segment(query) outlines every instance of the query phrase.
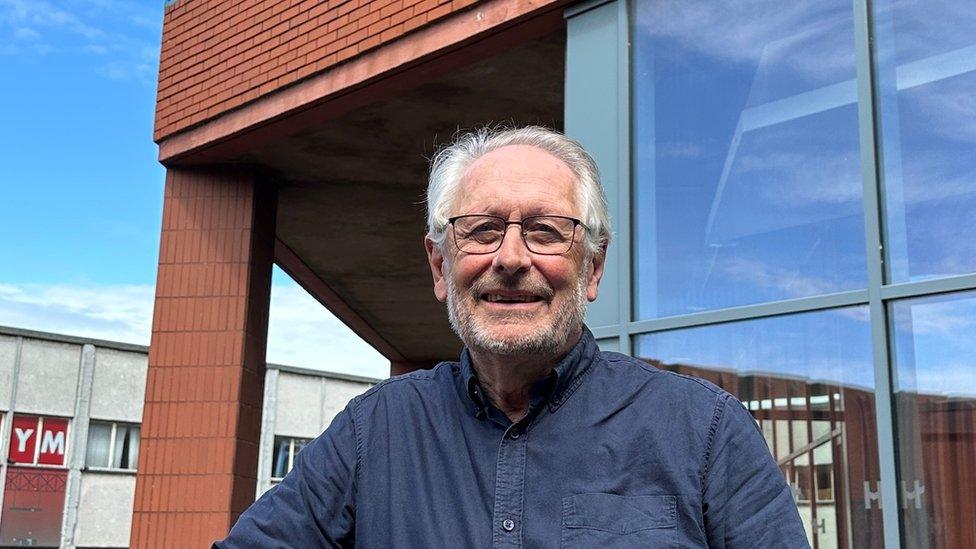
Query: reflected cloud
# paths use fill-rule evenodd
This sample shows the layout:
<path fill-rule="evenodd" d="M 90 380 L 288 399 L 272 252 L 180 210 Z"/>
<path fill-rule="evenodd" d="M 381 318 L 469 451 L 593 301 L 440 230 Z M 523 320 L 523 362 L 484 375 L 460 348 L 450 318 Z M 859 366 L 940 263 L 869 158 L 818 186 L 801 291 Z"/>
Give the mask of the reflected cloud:
<path fill-rule="evenodd" d="M 904 302 L 898 305 L 900 314 L 896 314 L 896 329 L 916 336 L 932 334 L 948 336 L 962 340 L 967 331 L 976 337 L 976 299 L 964 299 L 962 300 L 924 301 Z M 976 378 L 976 368 L 973 373 Z"/>
<path fill-rule="evenodd" d="M 807 207 L 813 204 L 860 204 L 862 193 L 859 169 L 859 159 L 851 156 L 858 151 L 835 152 L 797 149 L 793 152 L 772 152 L 742 155 L 736 162 L 737 171 L 743 175 L 755 175 L 769 182 L 760 187 L 761 196 L 767 204 L 786 207 L 802 206 Z M 776 150 L 760 145 L 754 148 L 760 150 Z"/>
<path fill-rule="evenodd" d="M 639 29 L 657 38 L 671 39 L 687 52 L 692 52 L 728 62 L 748 62 L 767 67 L 789 68 L 796 74 L 818 82 L 836 82 L 850 77 L 854 67 L 852 10 L 849 3 L 804 1 L 787 3 L 765 0 L 734 1 L 730 0 L 706 1 L 665 0 L 639 10 Z"/>
<path fill-rule="evenodd" d="M 976 363 L 953 363 L 941 365 L 937 368 L 924 368 L 916 371 L 914 382 L 907 386 L 903 381 L 898 389 L 925 394 L 944 395 L 951 397 L 976 397 Z"/>
<path fill-rule="evenodd" d="M 923 2 L 916 0 L 881 0 L 874 3 L 874 16 L 876 27 L 889 34 L 896 23 L 896 41 L 879 33 L 882 48 L 894 45 L 898 63 L 908 62 L 939 53 L 976 43 L 973 32 L 976 27 L 976 14 L 970 2 L 955 0 L 927 0 Z"/>
<path fill-rule="evenodd" d="M 779 293 L 791 297 L 800 297 L 835 293 L 848 289 L 839 281 L 833 281 L 818 277 L 804 276 L 793 270 L 771 265 L 755 260 L 743 258 L 729 258 L 724 262 L 723 273 L 735 280 L 749 283 L 757 287 L 775 289 Z"/>

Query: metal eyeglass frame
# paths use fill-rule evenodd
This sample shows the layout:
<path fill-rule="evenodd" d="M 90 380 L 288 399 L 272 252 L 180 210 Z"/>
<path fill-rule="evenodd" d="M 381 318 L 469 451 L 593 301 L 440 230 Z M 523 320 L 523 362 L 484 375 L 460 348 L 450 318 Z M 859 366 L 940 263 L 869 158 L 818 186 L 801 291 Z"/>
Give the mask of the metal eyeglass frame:
<path fill-rule="evenodd" d="M 448 218 L 448 222 L 451 226 L 455 244 L 458 250 L 471 255 L 483 255 L 497 252 L 501 247 L 507 232 L 507 228 L 511 225 L 519 225 L 519 232 L 525 246 L 532 253 L 539 255 L 563 255 L 571 250 L 576 241 L 576 227 L 583 227 L 584 231 L 590 229 L 579 219 L 567 216 L 551 214 L 528 216 L 519 221 L 509 221 L 502 217 L 488 214 L 466 214 Z M 573 222 L 573 235 L 566 249 L 562 252 L 554 253 L 537 252 L 533 250 L 526 239 L 526 232 L 523 224 L 528 220 L 538 219 L 539 218 L 556 218 L 568 220 Z M 469 251 L 462 249 L 458 241 L 457 229 L 455 223 L 457 220 L 471 217 L 489 218 L 498 220 L 504 224 L 505 229 L 495 248 L 489 251 L 475 252 Z"/>

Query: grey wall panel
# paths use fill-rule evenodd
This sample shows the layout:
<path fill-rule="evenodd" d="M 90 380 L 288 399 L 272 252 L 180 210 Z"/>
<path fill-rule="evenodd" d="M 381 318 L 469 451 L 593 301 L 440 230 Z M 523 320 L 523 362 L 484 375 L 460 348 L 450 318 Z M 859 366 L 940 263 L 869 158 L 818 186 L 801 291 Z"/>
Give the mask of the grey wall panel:
<path fill-rule="evenodd" d="M 129 539 L 136 478 L 134 474 L 84 472 L 82 476 L 81 483 L 80 503 L 78 507 L 78 520 L 75 532 L 75 544 L 79 546 L 100 547 L 124 547 L 129 545 Z"/>
<path fill-rule="evenodd" d="M 102 348 L 97 348 L 94 370 L 90 416 L 95 419 L 111 420 L 135 423 L 141 423 L 148 363 L 146 354 Z"/>
<path fill-rule="evenodd" d="M 34 339 L 24 339 L 17 391 L 16 412 L 73 417 L 77 392 L 81 351 L 82 345 L 46 341 Z"/>
<path fill-rule="evenodd" d="M 16 358 L 17 338 L 8 336 L 0 336 L 0 410 L 9 410 L 14 368 Z"/>
<path fill-rule="evenodd" d="M 283 371 L 279 373 L 278 382 L 276 408 L 275 435 L 283 435 L 306 438 L 312 438 L 321 433 L 319 408 L 321 400 L 321 384 L 319 378 L 311 376 L 291 373 Z"/>
<path fill-rule="evenodd" d="M 351 399 L 367 390 L 371 386 L 367 384 L 341 380 L 323 378 L 325 386 L 322 407 L 321 425 L 323 430 L 330 425 L 335 416 L 342 410 L 343 410 Z"/>

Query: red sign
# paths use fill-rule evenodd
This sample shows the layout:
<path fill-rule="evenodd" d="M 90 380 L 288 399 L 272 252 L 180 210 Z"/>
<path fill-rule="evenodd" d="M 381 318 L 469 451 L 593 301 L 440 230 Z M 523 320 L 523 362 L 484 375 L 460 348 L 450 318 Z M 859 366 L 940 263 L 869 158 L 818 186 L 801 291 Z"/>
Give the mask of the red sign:
<path fill-rule="evenodd" d="M 43 418 L 40 439 L 36 442 L 39 446 L 38 461 L 39 464 L 62 466 L 65 465 L 68 421 L 62 418 Z"/>
<path fill-rule="evenodd" d="M 39 418 L 32 416 L 15 416 L 13 420 L 9 453 L 9 462 L 18 463 L 34 463 L 36 443 L 39 427 Z"/>
<path fill-rule="evenodd" d="M 33 416 L 14 416 L 8 458 L 11 463 L 38 464 L 60 466 L 65 465 L 67 437 L 68 420 L 63 418 L 48 418 Z"/>

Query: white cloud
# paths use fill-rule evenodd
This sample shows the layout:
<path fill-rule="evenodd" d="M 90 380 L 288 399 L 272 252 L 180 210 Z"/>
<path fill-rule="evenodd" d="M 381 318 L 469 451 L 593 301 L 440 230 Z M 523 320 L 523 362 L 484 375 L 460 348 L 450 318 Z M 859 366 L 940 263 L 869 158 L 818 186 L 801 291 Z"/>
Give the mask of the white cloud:
<path fill-rule="evenodd" d="M 0 283 L 0 325 L 144 345 L 149 345 L 155 289 L 153 285 L 59 284 L 18 284 Z M 381 378 L 389 375 L 389 361 L 363 341 L 293 282 L 277 274 L 272 294 L 268 349 L 268 361 L 276 363 Z"/>
<path fill-rule="evenodd" d="M 154 289 L 149 285 L 112 285 L 26 284 L 0 284 L 0 324 L 23 328 L 147 345 L 149 341 Z"/>
<path fill-rule="evenodd" d="M 0 0 L 0 7 L 6 8 L 0 12 L 0 23 L 29 24 L 43 28 L 54 28 L 63 29 L 89 39 L 97 38 L 106 34 L 101 29 L 86 23 L 78 16 L 48 2 L 35 0 L 30 2 L 23 0 Z"/>
<path fill-rule="evenodd" d="M 30 28 L 26 27 L 20 27 L 14 30 L 14 38 L 21 40 L 35 40 L 40 38 L 40 34 L 36 31 Z"/>
<path fill-rule="evenodd" d="M 0 43 L 7 32 L 20 42 L 20 46 L 13 44 L 0 44 L 0 55 L 46 54 L 53 51 L 70 52 L 78 51 L 107 58 L 101 65 L 93 65 L 96 73 L 112 80 L 135 82 L 147 87 L 155 86 L 162 18 L 162 6 L 152 9 L 129 2 L 114 2 L 110 0 L 88 0 L 82 5 L 75 3 L 52 3 L 44 1 L 0 0 Z"/>
<path fill-rule="evenodd" d="M 390 362 L 354 333 L 313 298 L 276 268 L 275 283 L 272 288 L 268 351 L 267 356 L 269 362 L 295 365 L 310 368 L 381 378 L 389 375 Z"/>

